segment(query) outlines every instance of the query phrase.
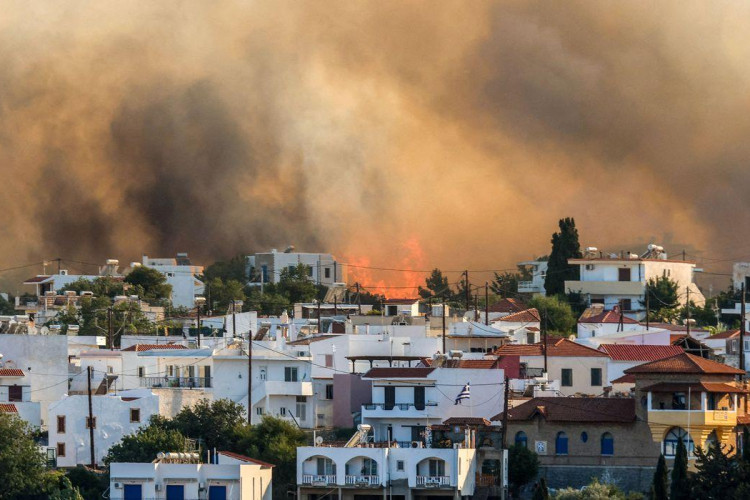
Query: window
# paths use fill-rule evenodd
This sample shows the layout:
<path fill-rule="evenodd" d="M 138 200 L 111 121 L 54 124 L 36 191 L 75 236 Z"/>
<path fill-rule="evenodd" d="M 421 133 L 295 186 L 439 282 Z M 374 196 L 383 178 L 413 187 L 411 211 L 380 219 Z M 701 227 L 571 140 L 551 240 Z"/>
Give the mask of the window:
<path fill-rule="evenodd" d="M 91 424 L 92 420 L 88 417 L 86 417 L 86 429 L 88 429 L 92 427 L 95 429 L 96 429 L 96 421 L 97 417 L 93 417 L 93 427 Z"/>
<path fill-rule="evenodd" d="M 325 354 L 324 357 L 324 362 L 326 367 L 332 367 L 333 365 L 333 355 L 331 354 Z"/>
<path fill-rule="evenodd" d="M 555 442 L 555 455 L 568 455 L 568 439 L 566 433 L 561 431 L 557 434 Z"/>
<path fill-rule="evenodd" d="M 336 475 L 336 464 L 332 460 L 328 458 L 318 457 L 316 465 L 317 465 L 317 475 Z"/>
<path fill-rule="evenodd" d="M 296 396 L 296 417 L 300 420 L 306 420 L 306 412 L 307 406 L 306 401 L 306 397 L 302 396 Z"/>
<path fill-rule="evenodd" d="M 333 391 L 334 387 L 333 384 L 327 384 L 325 390 L 325 399 L 332 400 L 333 398 Z"/>
<path fill-rule="evenodd" d="M 591 368 L 591 386 L 595 386 L 597 387 L 602 386 L 602 369 L 600 368 Z"/>
<path fill-rule="evenodd" d="M 212 485 L 209 486 L 208 499 L 211 500 L 226 500 L 227 496 L 226 486 L 218 486 Z M 262 491 L 262 486 L 261 489 Z"/>
<path fill-rule="evenodd" d="M 259 377 L 261 381 L 263 381 L 267 380 L 267 369 L 265 366 L 261 366 L 259 370 Z"/>
<path fill-rule="evenodd" d="M 285 381 L 288 382 L 297 382 L 298 380 L 298 368 L 296 367 L 285 367 Z"/>
<path fill-rule="evenodd" d="M 525 448 L 528 448 L 528 441 L 526 433 L 522 431 L 520 431 L 516 433 L 515 438 L 515 445 L 519 445 Z"/>
<path fill-rule="evenodd" d="M 587 432 L 583 431 L 581 434 L 581 440 L 584 444 L 585 443 L 588 441 L 588 436 Z"/>
<path fill-rule="evenodd" d="M 619 268 L 618 271 L 618 281 L 631 281 L 631 269 L 629 268 Z"/>
<path fill-rule="evenodd" d="M 374 476 L 378 475 L 378 466 L 377 462 L 369 458 L 364 458 L 362 467 L 360 471 L 362 475 L 369 475 Z"/>
<path fill-rule="evenodd" d="M 145 374 L 145 370 L 144 367 L 140 366 L 142 367 L 138 367 L 138 377 L 140 378 L 144 378 Z"/>
<path fill-rule="evenodd" d="M 133 423 L 138 423 L 141 421 L 140 416 L 140 409 L 138 408 L 131 408 L 130 411 L 130 422 Z"/>
<path fill-rule="evenodd" d="M 167 484 L 166 487 L 166 500 L 184 500 L 185 496 L 184 495 L 184 485 Z"/>
<path fill-rule="evenodd" d="M 744 340 L 744 351 L 750 351 L 750 340 Z"/>
<path fill-rule="evenodd" d="M 415 409 L 420 410 L 425 410 L 425 389 L 424 385 L 419 387 L 414 387 L 414 401 Z"/>
<path fill-rule="evenodd" d="M 18 385 L 8 386 L 8 402 L 21 402 L 23 399 L 22 394 L 23 396 L 23 387 Z"/>
<path fill-rule="evenodd" d="M 324 274 L 325 278 L 330 278 L 330 274 L 331 269 L 329 267 L 325 267 L 327 268 L 324 268 Z"/>
<path fill-rule="evenodd" d="M 673 393 L 672 400 L 672 409 L 678 410 L 682 410 L 686 409 L 686 394 L 683 392 L 677 392 Z"/>
<path fill-rule="evenodd" d="M 429 461 L 429 476 L 434 477 L 445 476 L 445 463 L 443 460 L 431 459 Z"/>
<path fill-rule="evenodd" d="M 392 410 L 395 405 L 395 387 L 389 386 L 384 388 L 385 395 L 384 408 L 386 410 Z"/>
<path fill-rule="evenodd" d="M 58 434 L 62 434 L 66 433 L 66 417 L 63 415 L 58 415 L 57 418 L 57 432 Z"/>
<path fill-rule="evenodd" d="M 57 456 L 60 457 L 65 457 L 66 455 L 66 445 L 67 444 L 58 442 L 56 448 L 57 446 Z"/>
<path fill-rule="evenodd" d="M 262 407 L 256 407 L 256 415 L 260 416 L 264 415 L 264 408 Z"/>
<path fill-rule="evenodd" d="M 285 407 L 281 407 L 279 410 L 279 414 L 282 416 L 286 416 L 286 409 Z"/>
<path fill-rule="evenodd" d="M 396 466 L 398 471 L 403 471 L 404 469 L 404 461 L 402 460 L 397 460 Z"/>
<path fill-rule="evenodd" d="M 694 444 L 691 438 L 685 430 L 679 427 L 673 427 L 666 435 L 663 442 L 663 452 L 666 457 L 674 457 L 676 454 L 678 443 L 681 440 L 687 449 L 688 457 L 692 456 L 694 449 Z"/>
<path fill-rule="evenodd" d="M 621 302 L 621 307 L 623 311 L 631 311 L 632 309 L 632 300 L 630 299 L 622 299 Z"/>
<path fill-rule="evenodd" d="M 612 434 L 606 431 L 601 437 L 601 455 L 611 456 L 614 455 L 614 439 Z"/>
<path fill-rule="evenodd" d="M 573 384 L 573 374 L 572 369 L 568 369 L 564 368 L 561 373 L 561 382 L 562 386 L 567 387 L 571 387 Z"/>

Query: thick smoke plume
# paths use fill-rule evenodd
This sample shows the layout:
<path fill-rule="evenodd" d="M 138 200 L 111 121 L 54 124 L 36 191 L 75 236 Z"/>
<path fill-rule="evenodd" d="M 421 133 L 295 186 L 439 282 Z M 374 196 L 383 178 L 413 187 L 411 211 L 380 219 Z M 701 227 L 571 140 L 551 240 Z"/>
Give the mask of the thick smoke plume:
<path fill-rule="evenodd" d="M 0 176 L 4 212 L 0 265 L 58 257 L 98 262 L 109 256 L 127 259 L 187 251 L 201 261 L 292 244 L 303 250 L 329 250 L 346 259 L 367 258 L 376 265 L 405 259 L 414 243 L 424 251 L 426 265 L 492 270 L 546 251 L 558 217 L 575 216 L 585 243 L 601 247 L 668 234 L 716 258 L 750 255 L 748 205 L 750 142 L 750 4 L 739 2 L 347 2 L 17 2 L 7 1 L 0 19 Z"/>

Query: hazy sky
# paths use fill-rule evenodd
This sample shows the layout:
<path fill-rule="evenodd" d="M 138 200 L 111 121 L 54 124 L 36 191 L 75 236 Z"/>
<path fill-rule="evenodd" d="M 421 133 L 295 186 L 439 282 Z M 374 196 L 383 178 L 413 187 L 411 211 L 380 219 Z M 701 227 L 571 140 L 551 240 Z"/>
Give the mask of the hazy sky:
<path fill-rule="evenodd" d="M 624 244 L 650 242 L 687 245 L 714 260 L 750 256 L 748 205 L 750 181 L 750 4 L 743 2 L 610 2 L 352 1 L 173 2 L 4 2 L 0 22 L 0 176 L 3 209 L 0 268 L 52 257 L 99 262 L 106 258 L 134 259 L 143 254 L 166 256 L 185 250 L 200 261 L 295 244 L 299 250 L 329 250 L 346 261 L 377 265 L 493 269 L 548 252 L 549 238 L 561 216 L 575 216 L 584 244 L 616 251 Z"/>

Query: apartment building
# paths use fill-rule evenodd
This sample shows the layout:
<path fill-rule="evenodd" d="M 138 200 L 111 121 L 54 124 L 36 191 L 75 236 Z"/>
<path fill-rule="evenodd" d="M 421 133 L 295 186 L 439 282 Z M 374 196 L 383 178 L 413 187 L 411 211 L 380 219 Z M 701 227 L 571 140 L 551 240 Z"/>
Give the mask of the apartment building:
<path fill-rule="evenodd" d="M 258 253 L 246 258 L 247 273 L 252 282 L 263 283 L 278 283 L 283 270 L 296 268 L 300 264 L 307 266 L 309 279 L 315 283 L 331 287 L 334 283 L 347 283 L 347 268 L 337 261 L 334 256 L 328 253 L 310 253 L 296 252 L 292 246 L 282 252 L 274 249 L 268 252 Z"/>

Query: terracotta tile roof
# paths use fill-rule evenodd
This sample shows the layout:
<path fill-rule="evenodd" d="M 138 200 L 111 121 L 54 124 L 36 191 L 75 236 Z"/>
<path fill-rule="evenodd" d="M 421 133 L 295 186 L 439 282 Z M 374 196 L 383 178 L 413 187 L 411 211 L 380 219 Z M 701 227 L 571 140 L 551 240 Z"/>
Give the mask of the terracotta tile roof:
<path fill-rule="evenodd" d="M 0 371 L 0 377 L 21 377 L 25 376 L 24 372 L 20 369 L 14 368 L 1 368 Z"/>
<path fill-rule="evenodd" d="M 385 305 L 386 304 L 412 304 L 420 300 L 419 298 L 389 298 L 384 300 Z"/>
<path fill-rule="evenodd" d="M 525 323 L 540 322 L 541 320 L 538 310 L 534 308 L 530 308 L 519 312 L 513 313 L 503 317 L 493 320 L 493 322 L 518 322 Z"/>
<path fill-rule="evenodd" d="M 616 379 L 612 380 L 612 384 L 616 384 L 627 383 L 634 384 L 635 382 L 635 376 L 630 374 L 626 374 Z"/>
<path fill-rule="evenodd" d="M 46 275 L 39 275 L 25 280 L 22 284 L 33 284 L 40 283 L 50 278 L 52 276 Z"/>
<path fill-rule="evenodd" d="M 605 353 L 589 347 L 587 347 L 564 338 L 549 338 L 547 345 L 547 356 L 568 357 L 608 357 Z M 534 344 L 507 344 L 497 349 L 493 354 L 498 355 L 543 356 L 542 343 Z"/>
<path fill-rule="evenodd" d="M 18 411 L 15 405 L 14 404 L 4 403 L 0 403 L 0 412 L 11 413 L 18 413 Z"/>
<path fill-rule="evenodd" d="M 484 418 L 480 417 L 451 417 L 443 422 L 444 425 L 453 426 L 462 426 L 466 425 L 481 426 L 490 426 L 492 425 L 490 421 Z"/>
<path fill-rule="evenodd" d="M 686 325 L 679 325 L 668 323 L 649 323 L 649 329 L 660 329 L 672 331 L 677 332 L 686 332 L 687 330 Z M 701 328 L 691 327 L 691 332 L 706 332 L 709 331 Z M 645 322 L 641 324 L 645 326 Z"/>
<path fill-rule="evenodd" d="M 679 346 L 667 345 L 639 345 L 617 344 L 601 344 L 599 350 L 606 353 L 612 360 L 619 361 L 653 361 L 677 355 L 685 351 Z"/>
<path fill-rule="evenodd" d="M 718 333 L 707 338 L 706 340 L 714 340 L 729 339 L 739 337 L 740 333 L 739 329 L 735 330 L 730 330 Z"/>
<path fill-rule="evenodd" d="M 383 367 L 381 368 L 372 368 L 361 377 L 366 378 L 405 378 L 409 379 L 414 378 L 425 378 L 436 368 L 399 368 Z"/>
<path fill-rule="evenodd" d="M 601 324 L 605 323 L 612 324 L 612 323 L 616 324 L 620 322 L 620 315 L 618 311 L 610 310 L 592 316 L 582 317 L 577 321 L 580 323 L 590 323 Z M 633 319 L 623 315 L 622 320 L 623 324 L 639 324 L 639 322 Z"/>
<path fill-rule="evenodd" d="M 526 327 L 524 328 L 528 331 L 535 332 L 539 332 L 540 330 L 539 328 L 535 327 Z"/>
<path fill-rule="evenodd" d="M 670 357 L 642 364 L 625 370 L 627 374 L 675 373 L 686 374 L 718 374 L 735 375 L 745 373 L 743 371 L 721 363 L 703 358 L 683 352 L 683 353 Z"/>
<path fill-rule="evenodd" d="M 750 424 L 750 414 L 747 414 L 743 415 L 738 415 L 737 418 L 737 423 L 742 425 L 746 425 Z"/>
<path fill-rule="evenodd" d="M 123 351 L 136 352 L 142 352 L 152 350 L 177 349 L 186 349 L 186 347 L 180 344 L 169 343 L 165 344 L 136 344 L 121 350 Z"/>
<path fill-rule="evenodd" d="M 642 391 L 657 392 L 664 392 L 669 393 L 683 391 L 687 391 L 689 387 L 693 392 L 726 393 L 745 393 L 749 391 L 738 386 L 727 383 L 715 382 L 682 383 L 676 382 L 661 382 L 641 388 Z"/>
<path fill-rule="evenodd" d="M 494 304 L 490 305 L 489 312 L 502 313 L 510 313 L 519 312 L 527 309 L 526 304 L 522 301 L 518 299 L 512 298 L 504 298 Z"/>
<path fill-rule="evenodd" d="M 465 359 L 455 360 L 457 359 L 448 360 L 444 366 L 448 368 L 475 369 L 490 369 L 499 368 L 499 360 L 497 359 Z"/>
<path fill-rule="evenodd" d="M 635 421 L 635 400 L 631 398 L 593 398 L 539 397 L 525 402 L 516 407 L 510 409 L 508 417 L 510 421 L 528 421 L 540 414 L 547 422 L 573 422 L 578 423 L 582 422 L 601 423 L 630 423 Z M 501 421 L 503 414 L 501 413 L 491 418 L 494 421 Z"/>
<path fill-rule="evenodd" d="M 226 451 L 220 451 L 217 453 L 234 459 L 252 463 L 267 467 L 275 467 L 275 465 L 265 462 L 249 457 L 235 453 Z"/>

